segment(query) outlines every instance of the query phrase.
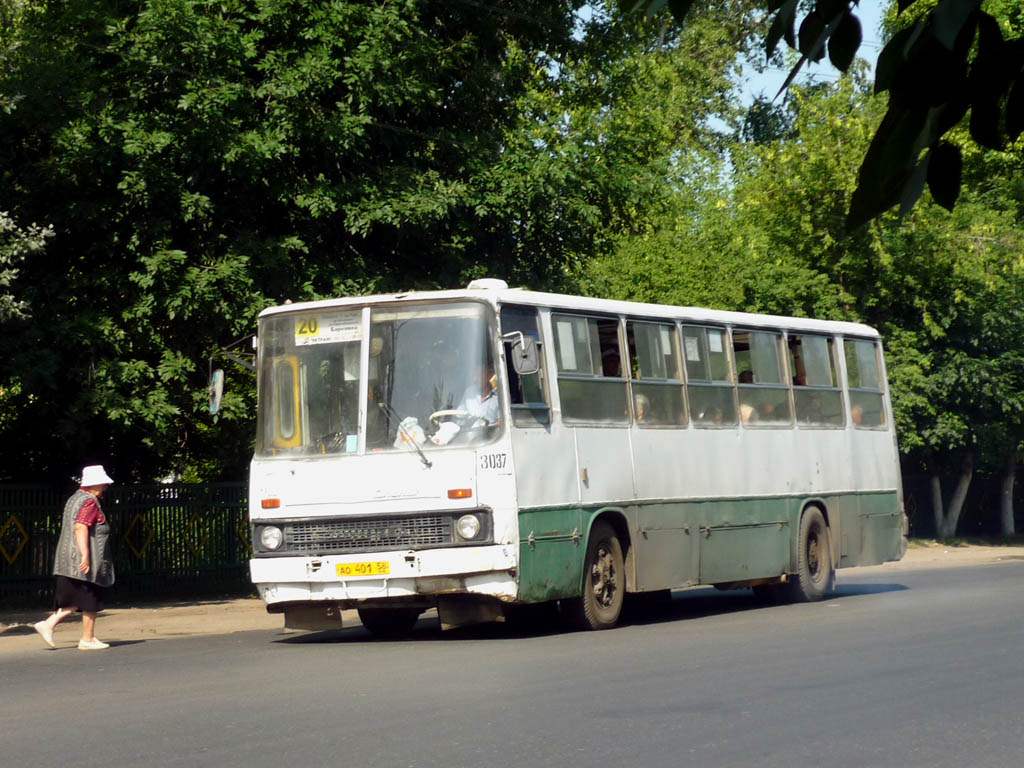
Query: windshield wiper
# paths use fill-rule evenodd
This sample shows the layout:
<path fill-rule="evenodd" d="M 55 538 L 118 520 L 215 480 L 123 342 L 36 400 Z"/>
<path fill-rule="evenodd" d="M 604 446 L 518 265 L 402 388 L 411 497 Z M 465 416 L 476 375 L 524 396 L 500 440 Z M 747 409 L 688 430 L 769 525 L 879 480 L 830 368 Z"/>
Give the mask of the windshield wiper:
<path fill-rule="evenodd" d="M 395 420 L 398 424 L 398 429 L 405 438 L 402 442 L 412 447 L 418 455 L 424 465 L 428 468 L 432 468 L 432 463 L 427 457 L 408 431 L 402 425 L 402 421 L 397 413 L 389 403 L 383 402 L 379 402 L 378 407 L 388 416 L 389 420 Z"/>

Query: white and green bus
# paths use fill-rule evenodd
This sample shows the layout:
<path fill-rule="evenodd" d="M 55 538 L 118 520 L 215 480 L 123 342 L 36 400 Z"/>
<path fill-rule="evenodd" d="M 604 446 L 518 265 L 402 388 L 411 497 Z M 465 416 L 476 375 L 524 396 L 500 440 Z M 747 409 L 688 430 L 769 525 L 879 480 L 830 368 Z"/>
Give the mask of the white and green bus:
<path fill-rule="evenodd" d="M 340 627 L 341 609 L 356 608 L 365 627 L 382 634 L 409 630 L 423 611 L 435 607 L 444 627 L 501 619 L 509 606 L 555 601 L 584 628 L 601 629 L 616 625 L 626 593 L 661 592 L 700 585 L 747 589 L 776 599 L 817 600 L 832 586 L 835 569 L 898 560 L 905 551 L 905 526 L 896 440 L 879 334 L 865 325 L 586 298 L 510 289 L 500 280 L 480 280 L 461 290 L 360 297 L 279 306 L 262 312 L 258 328 L 259 428 L 250 479 L 251 577 L 270 612 L 284 614 L 286 626 L 309 629 Z"/>

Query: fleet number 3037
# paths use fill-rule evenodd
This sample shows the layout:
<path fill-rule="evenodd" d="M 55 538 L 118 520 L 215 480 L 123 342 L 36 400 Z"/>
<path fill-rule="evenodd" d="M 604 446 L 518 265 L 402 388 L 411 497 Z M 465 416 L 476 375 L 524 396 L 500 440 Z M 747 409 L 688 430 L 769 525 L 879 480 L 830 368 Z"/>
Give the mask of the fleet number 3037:
<path fill-rule="evenodd" d="M 505 469 L 507 461 L 507 453 L 485 453 L 479 455 L 480 463 L 480 469 L 486 470 L 491 469 Z"/>

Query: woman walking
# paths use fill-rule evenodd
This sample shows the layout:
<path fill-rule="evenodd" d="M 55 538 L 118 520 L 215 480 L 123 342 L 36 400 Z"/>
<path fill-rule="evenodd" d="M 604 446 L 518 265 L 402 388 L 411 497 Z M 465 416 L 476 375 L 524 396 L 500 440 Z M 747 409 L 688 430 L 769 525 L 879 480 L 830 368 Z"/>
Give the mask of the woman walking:
<path fill-rule="evenodd" d="M 74 612 L 82 612 L 82 633 L 77 647 L 82 650 L 101 650 L 110 647 L 95 636 L 95 625 L 98 612 L 102 610 L 105 597 L 114 581 L 114 570 L 109 547 L 110 527 L 99 504 L 99 498 L 113 481 L 107 474 L 101 464 L 83 467 L 80 488 L 68 500 L 65 506 L 53 571 L 56 578 L 56 611 L 45 620 L 33 625 L 49 648 L 55 648 L 53 633 L 56 626 Z"/>

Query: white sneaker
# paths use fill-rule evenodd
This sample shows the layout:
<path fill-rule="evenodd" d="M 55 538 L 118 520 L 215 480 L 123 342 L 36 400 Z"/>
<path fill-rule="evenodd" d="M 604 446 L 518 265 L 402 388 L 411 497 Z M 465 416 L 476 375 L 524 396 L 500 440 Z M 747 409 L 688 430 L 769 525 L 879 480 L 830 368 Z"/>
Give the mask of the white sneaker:
<path fill-rule="evenodd" d="M 41 636 L 44 641 L 51 649 L 56 647 L 53 637 L 53 632 L 46 624 L 44 620 L 33 624 L 33 627 L 37 633 Z"/>
<path fill-rule="evenodd" d="M 109 644 L 102 642 L 97 637 L 89 641 L 80 640 L 78 646 L 79 650 L 100 650 L 109 648 Z"/>

